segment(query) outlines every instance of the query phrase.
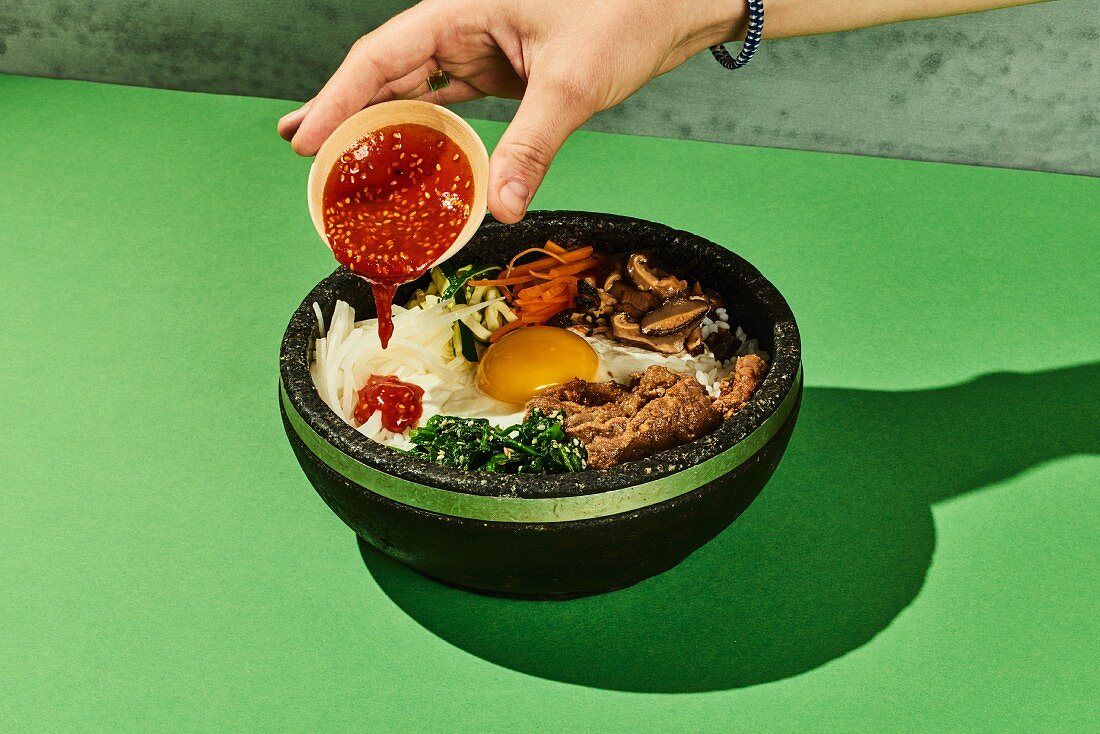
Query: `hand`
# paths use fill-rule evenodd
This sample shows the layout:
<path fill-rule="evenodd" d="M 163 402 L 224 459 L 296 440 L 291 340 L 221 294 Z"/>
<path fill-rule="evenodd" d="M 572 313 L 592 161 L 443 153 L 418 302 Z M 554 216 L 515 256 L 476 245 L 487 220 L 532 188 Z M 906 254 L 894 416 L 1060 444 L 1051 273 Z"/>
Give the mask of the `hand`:
<path fill-rule="evenodd" d="M 488 201 L 491 213 L 503 223 L 520 221 L 557 151 L 569 135 L 593 115 L 626 99 L 652 78 L 671 70 L 702 49 L 734 37 L 743 25 L 744 3 L 732 0 L 425 0 L 357 41 L 337 71 L 313 100 L 279 120 L 278 131 L 300 155 L 312 155 L 340 123 L 367 105 L 396 98 L 421 99 L 444 105 L 490 95 L 523 99 L 514 118 L 495 149 L 490 165 Z M 427 88 L 427 75 L 437 67 L 447 71 L 451 85 L 434 93 Z"/>

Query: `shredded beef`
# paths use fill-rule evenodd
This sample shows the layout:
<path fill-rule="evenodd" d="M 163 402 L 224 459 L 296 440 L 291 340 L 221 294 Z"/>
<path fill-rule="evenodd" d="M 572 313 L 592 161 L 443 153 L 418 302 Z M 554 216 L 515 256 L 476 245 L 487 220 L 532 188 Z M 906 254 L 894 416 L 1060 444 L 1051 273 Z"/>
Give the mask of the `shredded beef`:
<path fill-rule="evenodd" d="M 721 394 L 714 402 L 714 406 L 726 420 L 730 419 L 752 396 L 763 380 L 768 368 L 767 362 L 757 355 L 751 354 L 736 358 L 735 371 L 721 382 Z"/>
<path fill-rule="evenodd" d="M 633 373 L 630 387 L 613 382 L 588 382 L 578 379 L 547 389 L 527 403 L 527 409 L 539 408 L 544 411 L 562 410 L 567 414 L 566 433 L 582 440 L 588 452 L 588 465 L 593 468 L 605 468 L 653 454 L 693 440 L 717 428 L 722 423 L 722 411 L 716 408 L 706 390 L 693 377 L 674 373 L 661 366 L 652 365 L 643 372 Z"/>

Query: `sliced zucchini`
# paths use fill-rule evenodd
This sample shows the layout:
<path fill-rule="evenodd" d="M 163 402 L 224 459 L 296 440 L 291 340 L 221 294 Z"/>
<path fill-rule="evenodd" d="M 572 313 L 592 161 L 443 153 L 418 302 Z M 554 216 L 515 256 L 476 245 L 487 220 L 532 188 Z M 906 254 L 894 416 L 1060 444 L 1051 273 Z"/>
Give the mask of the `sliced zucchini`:
<path fill-rule="evenodd" d="M 500 266 L 481 266 L 477 267 L 469 265 L 459 269 L 452 275 L 449 278 L 448 286 L 440 291 L 443 298 L 448 298 L 452 296 L 456 296 L 461 291 L 468 281 L 472 279 L 477 280 L 488 276 L 501 270 Z"/>
<path fill-rule="evenodd" d="M 476 340 L 473 331 L 462 321 L 456 321 L 454 327 L 454 342 L 457 354 L 461 353 L 464 358 L 469 362 L 476 363 L 479 357 Z"/>
<path fill-rule="evenodd" d="M 498 313 L 505 323 L 510 323 L 517 320 L 518 316 L 508 307 L 505 301 L 502 299 L 487 307 L 487 310 L 493 310 Z"/>
<path fill-rule="evenodd" d="M 444 298 L 449 297 L 443 295 L 447 291 L 449 284 L 448 276 L 442 271 L 440 267 L 436 266 L 431 268 L 430 273 L 430 277 L 436 293 L 440 295 Z"/>
<path fill-rule="evenodd" d="M 412 296 L 405 306 L 406 309 L 423 308 L 426 302 L 427 293 L 422 289 L 416 289 L 412 295 Z"/>
<path fill-rule="evenodd" d="M 487 344 L 492 333 L 482 325 L 479 314 L 472 314 L 461 319 L 459 323 L 462 323 L 472 334 L 477 340 Z"/>
<path fill-rule="evenodd" d="M 503 324 L 500 312 L 491 305 L 482 311 L 482 322 L 486 329 L 491 333 L 502 326 Z"/>
<path fill-rule="evenodd" d="M 468 293 L 467 299 L 468 303 L 473 304 L 481 303 L 488 298 L 489 286 L 478 286 L 473 288 L 468 287 L 465 289 Z"/>

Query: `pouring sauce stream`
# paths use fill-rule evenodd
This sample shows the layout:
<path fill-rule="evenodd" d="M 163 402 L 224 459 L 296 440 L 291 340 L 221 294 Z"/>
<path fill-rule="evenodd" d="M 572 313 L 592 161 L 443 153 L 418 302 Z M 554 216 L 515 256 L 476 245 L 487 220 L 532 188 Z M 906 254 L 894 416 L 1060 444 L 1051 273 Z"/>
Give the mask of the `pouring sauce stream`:
<path fill-rule="evenodd" d="M 371 284 L 379 321 L 378 329 L 381 346 L 385 349 L 393 333 L 392 302 L 397 287 L 421 276 L 450 248 L 469 219 L 475 191 L 470 161 L 458 145 L 444 133 L 420 124 L 397 124 L 373 131 L 345 150 L 328 174 L 323 194 L 323 217 L 325 236 L 338 262 Z"/>

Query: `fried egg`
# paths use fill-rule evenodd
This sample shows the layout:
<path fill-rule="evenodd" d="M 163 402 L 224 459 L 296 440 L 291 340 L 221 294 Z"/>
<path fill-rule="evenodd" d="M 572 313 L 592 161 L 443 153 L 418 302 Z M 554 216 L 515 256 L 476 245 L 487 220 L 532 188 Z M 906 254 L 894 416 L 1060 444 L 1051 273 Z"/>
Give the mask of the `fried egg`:
<path fill-rule="evenodd" d="M 600 360 L 595 350 L 583 337 L 568 330 L 554 327 L 535 326 L 516 330 L 502 337 L 485 351 L 479 362 L 476 375 L 476 383 L 479 390 L 486 395 L 502 402 L 516 405 L 523 404 L 535 395 L 539 390 L 577 378 L 591 381 L 597 378 Z"/>

